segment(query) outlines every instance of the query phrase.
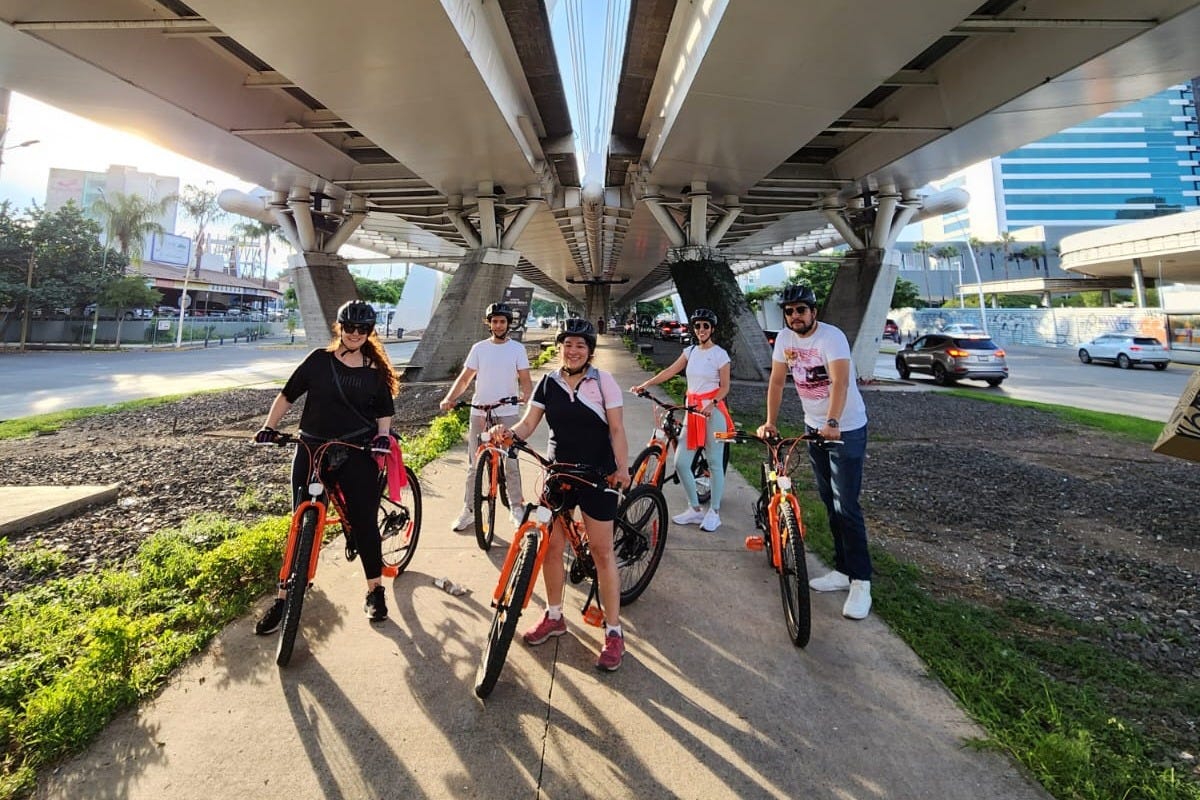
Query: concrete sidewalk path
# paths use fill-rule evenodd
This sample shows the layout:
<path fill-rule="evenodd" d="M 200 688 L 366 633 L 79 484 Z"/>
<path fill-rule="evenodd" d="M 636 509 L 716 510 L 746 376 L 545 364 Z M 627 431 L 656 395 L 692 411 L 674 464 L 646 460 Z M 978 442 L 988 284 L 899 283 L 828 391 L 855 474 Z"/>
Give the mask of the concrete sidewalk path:
<path fill-rule="evenodd" d="M 539 798 L 948 798 L 1011 800 L 1049 797 L 1001 755 L 964 746 L 983 735 L 906 646 L 876 616 L 857 623 L 840 617 L 843 595 L 814 595 L 813 641 L 803 650 L 792 647 L 784 626 L 777 579 L 761 553 L 745 551 L 755 491 L 731 472 L 718 532 L 672 526 L 659 572 L 642 598 L 622 611 L 629 651 L 619 672 L 601 675 L 593 666 L 602 636 L 578 616 L 584 593 L 567 585 L 568 634 L 535 649 L 515 641 L 498 685 L 485 703 L 471 689 L 491 614 L 489 600 L 511 531 L 503 523 L 491 552 L 478 549 L 471 531 L 455 533 L 448 528 L 461 507 L 465 449 L 460 448 L 421 471 L 425 513 L 418 550 L 411 566 L 387 587 L 391 619 L 372 627 L 361 612 L 364 589 L 360 564 L 345 562 L 340 541 L 326 547 L 290 667 L 274 666 L 275 638 L 253 636 L 253 614 L 234 623 L 175 675 L 159 695 L 114 721 L 89 750 L 48 775 L 36 795 L 43 798 Z M 646 377 L 615 338 L 604 337 L 596 360 L 626 389 Z M 625 394 L 631 459 L 647 439 L 652 424 L 651 403 Z M 540 582 L 519 629 L 538 620 L 544 603 Z M 443 575 L 471 590 L 456 598 L 431 585 Z M 682 491 L 674 485 L 666 493 L 672 514 L 683 506 Z M 536 474 L 524 471 L 527 497 L 537 489 Z M 544 447 L 545 425 L 532 440 Z"/>

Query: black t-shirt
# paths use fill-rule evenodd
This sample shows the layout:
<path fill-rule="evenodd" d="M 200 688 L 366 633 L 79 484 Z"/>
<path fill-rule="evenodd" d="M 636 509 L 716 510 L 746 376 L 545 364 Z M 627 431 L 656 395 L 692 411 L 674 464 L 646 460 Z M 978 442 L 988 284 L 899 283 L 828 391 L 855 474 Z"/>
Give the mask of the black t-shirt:
<path fill-rule="evenodd" d="M 376 433 L 375 419 L 394 416 L 394 403 L 383 371 L 371 366 L 349 368 L 327 350 L 319 349 L 311 352 L 293 373 L 281 392 L 288 401 L 294 403 L 303 395 L 307 395 L 300 422 L 301 432 L 315 438 L 368 442 Z M 337 383 L 333 376 L 336 369 Z"/>
<path fill-rule="evenodd" d="M 607 419 L 601 417 L 599 412 L 561 384 L 555 373 L 549 373 L 543 377 L 535 389 L 532 399 L 533 404 L 543 408 L 550 432 L 548 457 L 567 463 L 585 464 L 597 468 L 602 475 L 609 475 L 617 469 Z M 590 377 L 584 380 L 599 380 Z"/>

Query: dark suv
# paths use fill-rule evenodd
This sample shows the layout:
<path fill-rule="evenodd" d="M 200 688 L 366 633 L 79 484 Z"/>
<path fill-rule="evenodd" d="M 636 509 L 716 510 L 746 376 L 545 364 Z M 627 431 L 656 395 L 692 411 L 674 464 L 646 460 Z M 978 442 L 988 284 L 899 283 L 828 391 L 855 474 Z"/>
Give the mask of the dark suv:
<path fill-rule="evenodd" d="M 923 336 L 897 353 L 895 361 L 897 371 L 902 379 L 908 379 L 911 372 L 932 374 L 935 383 L 945 386 L 961 379 L 983 380 L 991 387 L 999 386 L 1009 374 L 1004 351 L 985 335 L 952 335 L 937 333 Z"/>

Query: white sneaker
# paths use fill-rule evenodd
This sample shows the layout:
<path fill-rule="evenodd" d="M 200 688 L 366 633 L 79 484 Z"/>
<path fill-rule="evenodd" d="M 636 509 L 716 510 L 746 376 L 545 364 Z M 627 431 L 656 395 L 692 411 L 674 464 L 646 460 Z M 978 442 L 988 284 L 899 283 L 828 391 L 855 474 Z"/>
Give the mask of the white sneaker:
<path fill-rule="evenodd" d="M 850 619 L 861 620 L 868 616 L 872 603 L 870 591 L 870 581 L 858 580 L 851 580 L 848 597 L 843 606 L 842 615 Z"/>
<path fill-rule="evenodd" d="M 709 532 L 715 531 L 721 524 L 721 520 L 718 512 L 714 509 L 710 508 L 704 517 L 700 525 L 701 530 Z"/>
<path fill-rule="evenodd" d="M 705 512 L 700 509 L 693 509 L 689 508 L 683 512 L 672 517 L 672 521 L 679 525 L 689 525 L 701 523 L 705 518 Z"/>
<path fill-rule="evenodd" d="M 468 508 L 464 508 L 452 525 L 452 530 L 457 531 L 455 532 L 464 530 L 473 524 L 474 520 L 474 514 L 472 509 Z"/>
<path fill-rule="evenodd" d="M 509 516 L 515 530 L 520 527 L 523 522 L 523 505 L 514 505 L 514 507 L 510 509 Z"/>
<path fill-rule="evenodd" d="M 821 577 L 810 580 L 809 585 L 814 591 L 821 592 L 843 591 L 851 588 L 851 582 L 847 574 L 834 570 Z"/>

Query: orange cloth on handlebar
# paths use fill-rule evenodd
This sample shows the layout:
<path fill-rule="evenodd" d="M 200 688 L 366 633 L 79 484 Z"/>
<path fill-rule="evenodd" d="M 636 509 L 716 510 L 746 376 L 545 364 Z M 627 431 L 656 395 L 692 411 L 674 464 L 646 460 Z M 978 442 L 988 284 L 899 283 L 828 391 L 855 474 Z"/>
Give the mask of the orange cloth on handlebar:
<path fill-rule="evenodd" d="M 389 498 L 394 502 L 400 502 L 400 492 L 407 484 L 407 479 L 398 439 L 392 435 L 390 451 L 385 455 L 376 456 L 381 468 L 386 466 L 387 472 Z"/>
<path fill-rule="evenodd" d="M 687 431 L 686 441 L 687 449 L 693 451 L 705 446 L 707 427 L 706 429 L 707 418 L 700 413 L 688 412 L 687 419 Z M 715 398 L 719 391 L 719 388 L 703 394 L 693 393 L 687 393 L 685 404 L 689 406 L 698 406 L 705 400 Z M 734 424 L 724 400 L 714 402 L 714 406 L 724 415 L 727 424 L 726 431 L 734 430 Z"/>

